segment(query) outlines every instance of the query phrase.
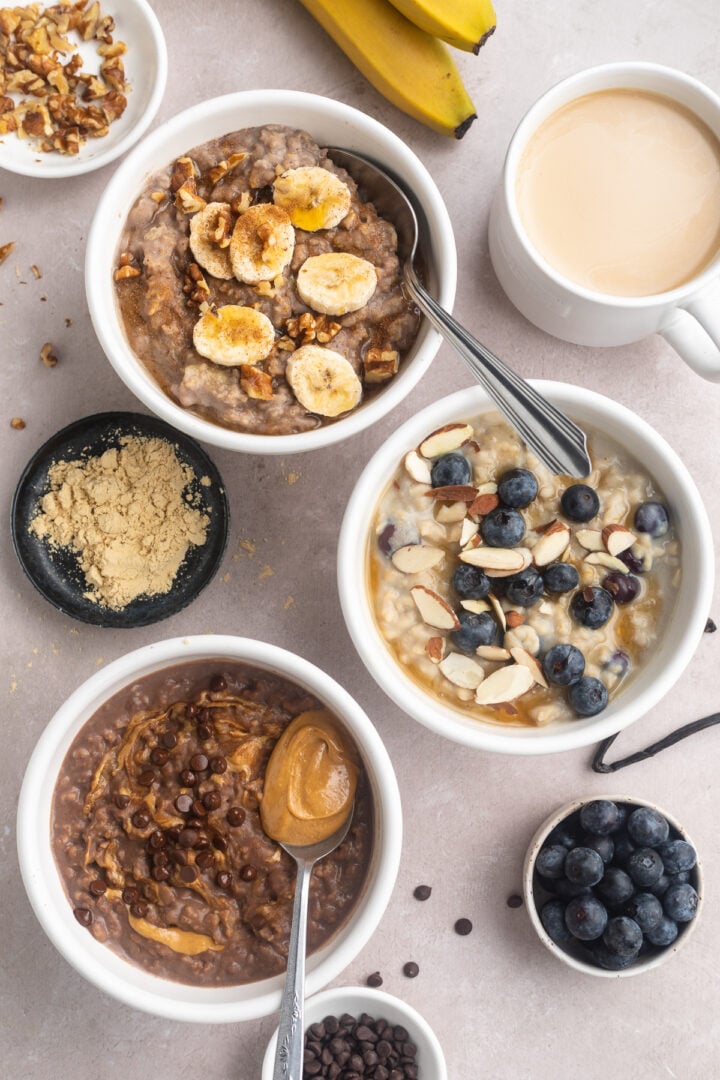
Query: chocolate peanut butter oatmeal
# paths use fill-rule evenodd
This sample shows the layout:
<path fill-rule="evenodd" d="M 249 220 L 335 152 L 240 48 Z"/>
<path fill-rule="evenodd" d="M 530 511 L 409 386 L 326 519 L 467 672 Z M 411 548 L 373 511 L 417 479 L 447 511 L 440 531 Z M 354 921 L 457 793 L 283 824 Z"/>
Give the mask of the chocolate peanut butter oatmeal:
<path fill-rule="evenodd" d="M 285 967 L 295 883 L 295 863 L 263 830 L 260 819 L 266 765 L 274 747 L 289 724 L 309 711 L 337 727 L 341 726 L 312 695 L 282 678 L 240 663 L 213 659 L 177 665 L 138 680 L 105 703 L 82 728 L 67 753 L 53 797 L 52 839 L 56 862 L 77 920 L 100 942 L 155 975 L 194 985 L 217 986 L 248 983 L 278 974 Z M 347 919 L 364 888 L 372 846 L 372 808 L 366 777 L 360 765 L 353 823 L 346 840 L 314 869 L 310 887 L 308 938 L 311 951 L 323 945 Z"/>
<path fill-rule="evenodd" d="M 407 455 L 378 503 L 368 547 L 368 584 L 378 629 L 403 670 L 440 700 L 482 720 L 508 724 L 542 725 L 596 715 L 642 664 L 669 619 L 680 582 L 679 546 L 668 509 L 649 474 L 631 456 L 598 434 L 590 438 L 591 474 L 582 484 L 550 474 L 497 413 L 489 413 L 433 431 Z"/>
<path fill-rule="evenodd" d="M 393 377 L 418 333 L 419 315 L 403 297 L 395 228 L 360 197 L 354 180 L 331 161 L 307 133 L 279 125 L 237 131 L 194 148 L 150 179 L 128 215 L 115 272 L 116 294 L 127 337 L 134 352 L 173 401 L 205 419 L 237 431 L 280 435 L 310 430 L 344 415 Z"/>

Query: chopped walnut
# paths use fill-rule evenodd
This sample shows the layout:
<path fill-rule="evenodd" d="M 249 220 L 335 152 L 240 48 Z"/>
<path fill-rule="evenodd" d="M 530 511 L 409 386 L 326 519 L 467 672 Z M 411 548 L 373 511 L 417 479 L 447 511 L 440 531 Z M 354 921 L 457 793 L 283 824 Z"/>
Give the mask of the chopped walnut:
<path fill-rule="evenodd" d="M 114 273 L 114 280 L 117 282 L 136 278 L 141 275 L 141 271 L 138 267 L 130 265 L 125 265 L 117 268 Z"/>
<path fill-rule="evenodd" d="M 249 191 L 244 191 L 230 204 L 232 210 L 237 214 L 242 214 L 251 206 L 251 196 Z"/>
<path fill-rule="evenodd" d="M 323 344 L 328 343 L 342 328 L 340 323 L 334 322 L 329 322 L 326 315 L 314 315 L 308 311 L 299 316 L 288 319 L 285 324 L 285 328 L 290 338 L 302 338 L 301 345 L 309 344 L 316 340 Z"/>
<path fill-rule="evenodd" d="M 250 399 L 271 400 L 273 396 L 272 380 L 271 376 L 261 369 L 251 365 L 240 365 L 240 386 Z"/>
<path fill-rule="evenodd" d="M 31 269 L 36 279 L 42 279 L 42 273 L 40 269 L 36 264 L 32 264 Z"/>
<path fill-rule="evenodd" d="M 16 430 L 21 430 L 26 427 L 26 423 L 22 418 L 18 417 L 13 417 L 10 422 L 10 427 Z"/>
<path fill-rule="evenodd" d="M 188 157 L 181 157 L 174 164 L 170 179 L 170 191 L 175 192 L 190 180 L 195 181 L 198 171 L 193 161 Z"/>
<path fill-rule="evenodd" d="M 51 368 L 57 365 L 58 359 L 54 352 L 52 343 L 48 342 L 42 346 L 40 353 L 40 357 L 43 363 L 46 367 Z"/>
<path fill-rule="evenodd" d="M 182 213 L 189 214 L 193 214 L 200 211 L 207 205 L 205 200 L 197 194 L 196 183 L 195 179 L 189 179 L 180 187 L 176 190 L 175 197 L 175 205 Z"/>
<path fill-rule="evenodd" d="M 196 263 L 191 263 L 188 268 L 184 281 L 183 288 L 183 292 L 188 298 L 188 303 L 198 303 L 203 311 L 203 305 L 207 310 L 216 311 L 207 302 L 210 295 L 210 289 L 200 267 Z"/>
<path fill-rule="evenodd" d="M 6 260 L 13 250 L 15 246 L 15 242 L 11 242 L 0 246 L 0 265 Z"/>
<path fill-rule="evenodd" d="M 379 348 L 373 347 L 367 350 L 363 360 L 364 371 L 363 375 L 365 383 L 373 384 L 387 381 L 397 373 L 399 365 L 399 353 L 395 350 L 383 350 Z"/>

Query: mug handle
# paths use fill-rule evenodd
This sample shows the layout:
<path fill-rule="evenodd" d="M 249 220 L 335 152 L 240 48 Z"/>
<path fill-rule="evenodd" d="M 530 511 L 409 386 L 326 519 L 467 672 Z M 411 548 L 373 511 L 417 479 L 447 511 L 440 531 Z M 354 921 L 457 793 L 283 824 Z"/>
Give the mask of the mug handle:
<path fill-rule="evenodd" d="M 711 381 L 720 382 L 720 282 L 716 281 L 685 303 L 684 307 L 673 309 L 665 323 L 658 331 L 689 365 L 701 376 Z"/>

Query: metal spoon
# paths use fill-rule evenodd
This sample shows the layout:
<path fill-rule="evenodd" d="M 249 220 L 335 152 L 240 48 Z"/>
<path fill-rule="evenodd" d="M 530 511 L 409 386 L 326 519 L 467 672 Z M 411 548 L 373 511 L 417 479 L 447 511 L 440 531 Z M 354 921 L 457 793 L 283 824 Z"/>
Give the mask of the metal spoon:
<path fill-rule="evenodd" d="M 354 804 L 344 824 L 329 837 L 312 845 L 280 845 L 297 863 L 297 872 L 285 985 L 281 1001 L 277 1046 L 273 1075 L 273 1080 L 301 1080 L 303 1068 L 305 959 L 306 949 L 307 914 L 310 879 L 315 863 L 328 855 L 337 848 L 344 839 L 350 827 L 354 810 Z"/>
<path fill-rule="evenodd" d="M 379 213 L 394 223 L 398 237 L 398 253 L 402 263 L 404 283 L 408 293 L 435 329 L 458 351 L 497 406 L 533 452 L 554 473 L 579 478 L 587 476 L 591 470 L 585 433 L 465 329 L 432 298 L 420 281 L 413 262 L 419 246 L 421 256 L 427 248 L 429 231 L 423 211 L 402 186 L 401 182 L 371 160 L 342 148 L 327 148 L 329 158 L 348 172 L 372 201 Z"/>

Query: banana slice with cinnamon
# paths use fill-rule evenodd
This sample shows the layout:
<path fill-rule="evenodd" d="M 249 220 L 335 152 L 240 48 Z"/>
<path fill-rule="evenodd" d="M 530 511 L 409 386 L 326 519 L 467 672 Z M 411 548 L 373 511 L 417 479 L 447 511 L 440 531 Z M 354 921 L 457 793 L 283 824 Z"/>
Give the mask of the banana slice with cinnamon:
<path fill-rule="evenodd" d="M 226 305 L 215 309 L 208 309 L 196 323 L 193 332 L 193 341 L 195 348 L 200 355 L 222 366 L 250 365 L 258 363 L 267 357 L 273 348 L 275 332 L 272 322 L 263 314 L 253 308 L 236 305 Z"/>
<path fill-rule="evenodd" d="M 341 222 L 351 208 L 351 195 L 347 186 L 337 175 L 319 166 L 303 166 L 283 172 L 274 182 L 274 204 L 286 210 L 294 226 L 309 231 L 333 228 Z"/>
<path fill-rule="evenodd" d="M 232 214 L 229 204 L 221 202 L 208 203 L 200 212 L 191 217 L 190 224 L 189 245 L 196 262 L 206 271 L 215 278 L 229 280 L 234 276 L 228 249 L 232 232 Z"/>
<path fill-rule="evenodd" d="M 334 417 L 350 411 L 358 405 L 362 395 L 362 384 L 351 364 L 344 356 L 334 350 L 311 344 L 300 347 L 292 353 L 287 363 L 285 376 L 299 403 L 310 412 L 329 417 Z"/>
<path fill-rule="evenodd" d="M 367 260 L 345 252 L 329 252 L 308 258 L 297 273 L 297 290 L 303 302 L 317 312 L 332 315 L 343 315 L 360 309 L 368 303 L 375 291 L 377 284 L 377 275 L 374 265 Z"/>
<path fill-rule="evenodd" d="M 235 224 L 229 246 L 230 260 L 234 275 L 239 281 L 249 284 L 272 280 L 282 272 L 292 259 L 295 242 L 294 228 L 287 211 L 270 203 L 260 203 L 252 206 L 239 216 Z"/>

